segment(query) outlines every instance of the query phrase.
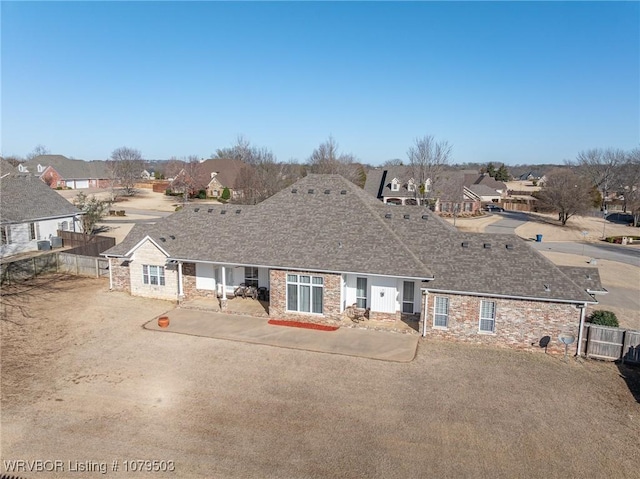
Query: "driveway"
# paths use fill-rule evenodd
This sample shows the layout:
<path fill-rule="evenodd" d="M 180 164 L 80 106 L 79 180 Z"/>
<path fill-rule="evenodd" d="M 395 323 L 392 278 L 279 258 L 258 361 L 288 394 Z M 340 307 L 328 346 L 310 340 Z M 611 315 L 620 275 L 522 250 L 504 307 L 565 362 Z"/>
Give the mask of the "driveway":
<path fill-rule="evenodd" d="M 625 263 L 634 266 L 640 266 L 640 245 L 618 245 L 601 242 L 602 243 L 570 242 L 544 242 L 544 237 L 542 242 L 531 242 L 530 245 L 538 250 L 548 251 L 586 256 L 596 259 L 603 259 Z"/>
<path fill-rule="evenodd" d="M 514 211 L 504 211 L 506 212 L 492 213 L 492 214 L 501 216 L 501 220 L 493 223 L 485 228 L 485 233 L 502 234 L 514 234 L 515 229 L 519 226 L 529 221 L 529 216 L 525 213 Z"/>

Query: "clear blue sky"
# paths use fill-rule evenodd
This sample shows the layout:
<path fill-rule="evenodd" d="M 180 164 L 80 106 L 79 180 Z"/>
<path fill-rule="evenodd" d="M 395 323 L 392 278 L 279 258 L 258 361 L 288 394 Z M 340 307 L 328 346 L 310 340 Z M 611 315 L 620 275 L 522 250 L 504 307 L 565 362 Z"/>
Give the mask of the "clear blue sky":
<path fill-rule="evenodd" d="M 106 159 L 117 146 L 137 147 L 146 158 L 157 159 L 195 154 L 206 158 L 218 148 L 230 146 L 239 135 L 273 151 L 279 160 L 305 161 L 315 147 L 332 135 L 345 153 L 354 153 L 361 161 L 376 164 L 392 158 L 403 158 L 416 137 L 429 134 L 452 143 L 455 162 L 558 163 L 574 158 L 580 150 L 595 147 L 633 148 L 640 144 L 640 4 L 636 2 L 501 3 L 497 2 L 323 3 L 111 2 L 1 2 L 2 77 L 2 154 L 26 155 L 39 143 L 54 153 L 85 159 Z"/>

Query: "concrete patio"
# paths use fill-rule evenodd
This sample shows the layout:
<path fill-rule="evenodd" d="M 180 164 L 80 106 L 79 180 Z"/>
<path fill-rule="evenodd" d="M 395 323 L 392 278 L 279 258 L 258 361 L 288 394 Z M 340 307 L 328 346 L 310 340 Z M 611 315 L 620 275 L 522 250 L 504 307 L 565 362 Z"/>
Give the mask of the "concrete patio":
<path fill-rule="evenodd" d="M 419 334 L 404 333 L 349 327 L 341 327 L 335 331 L 322 331 L 291 327 L 271 325 L 266 318 L 184 308 L 177 308 L 164 314 L 170 318 L 170 327 L 163 329 L 158 326 L 157 317 L 143 325 L 146 329 L 168 333 L 176 333 L 279 347 L 397 362 L 410 362 L 415 358 Z"/>

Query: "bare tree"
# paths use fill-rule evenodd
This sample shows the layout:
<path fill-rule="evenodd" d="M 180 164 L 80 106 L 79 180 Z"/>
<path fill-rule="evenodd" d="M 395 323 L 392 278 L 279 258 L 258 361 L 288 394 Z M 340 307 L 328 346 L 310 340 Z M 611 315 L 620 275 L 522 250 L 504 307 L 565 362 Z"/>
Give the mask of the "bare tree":
<path fill-rule="evenodd" d="M 583 176 L 578 174 L 571 168 L 558 168 L 548 173 L 546 181 L 538 196 L 542 205 L 554 210 L 558 213 L 558 218 L 562 225 L 565 226 L 569 218 L 575 215 L 583 213 L 589 209 L 592 203 L 592 198 L 591 191 L 593 187 L 590 181 Z"/>
<path fill-rule="evenodd" d="M 50 152 L 44 145 L 40 144 L 38 144 L 30 153 L 26 155 L 26 159 L 27 161 L 31 160 L 36 157 L 44 155 L 50 154 Z"/>
<path fill-rule="evenodd" d="M 144 163 L 141 152 L 139 150 L 127 147 L 121 147 L 116 149 L 112 152 L 108 166 L 117 180 L 125 195 L 130 196 L 135 195 L 135 184 L 140 180 L 141 174 L 144 169 Z"/>
<path fill-rule="evenodd" d="M 181 193 L 183 198 L 183 202 L 187 203 L 190 196 L 194 196 L 201 189 L 206 188 L 207 182 L 206 174 L 204 173 L 202 165 L 197 155 L 189 155 L 186 160 L 173 157 L 168 161 L 165 171 L 167 175 L 174 178 L 171 184 L 172 191 Z"/>
<path fill-rule="evenodd" d="M 413 178 L 415 183 L 420 186 L 416 190 L 416 196 L 420 196 L 423 201 L 428 195 L 429 183 L 431 189 L 435 190 L 441 177 L 451 160 L 452 146 L 446 141 L 436 141 L 434 137 L 430 135 L 426 135 L 420 138 L 416 138 L 414 145 L 410 147 L 407 153 L 409 161 L 410 173 Z"/>
<path fill-rule="evenodd" d="M 242 193 L 233 199 L 233 203 L 248 204 L 256 204 L 271 196 L 295 181 L 300 177 L 299 170 L 292 164 L 278 162 L 272 151 L 267 148 L 254 146 L 244 137 L 239 136 L 235 145 L 227 148 L 218 149 L 213 156 L 217 158 L 234 159 L 242 161 L 246 165 L 241 169 L 234 188 Z"/>
<path fill-rule="evenodd" d="M 605 210 L 607 197 L 611 189 L 616 186 L 620 165 L 624 163 L 625 159 L 625 153 L 623 150 L 610 148 L 606 149 L 595 148 L 583 151 L 577 155 L 576 162 L 580 170 L 593 184 L 602 194 L 601 210 Z"/>
<path fill-rule="evenodd" d="M 97 198 L 93 195 L 89 197 L 84 192 L 80 192 L 73 198 L 73 204 L 84 213 L 81 217 L 82 229 L 85 236 L 85 239 L 93 233 L 96 225 L 104 215 L 108 206 L 108 203 Z"/>
<path fill-rule="evenodd" d="M 396 159 L 390 159 L 385 161 L 381 166 L 386 167 L 400 166 L 404 166 L 403 160 L 398 158 L 394 158 Z"/>
<path fill-rule="evenodd" d="M 633 216 L 633 222 L 634 226 L 640 225 L 640 148 L 635 148 L 627 153 L 624 163 L 620 166 L 619 185 L 620 192 L 624 199 L 623 208 L 625 212 L 630 212 Z"/>
<path fill-rule="evenodd" d="M 327 140 L 319 145 L 312 153 L 307 162 L 310 173 L 329 174 L 339 174 L 358 186 L 363 187 L 366 179 L 366 172 L 361 164 L 357 162 L 356 157 L 351 154 L 339 153 L 339 146 L 331 135 Z"/>

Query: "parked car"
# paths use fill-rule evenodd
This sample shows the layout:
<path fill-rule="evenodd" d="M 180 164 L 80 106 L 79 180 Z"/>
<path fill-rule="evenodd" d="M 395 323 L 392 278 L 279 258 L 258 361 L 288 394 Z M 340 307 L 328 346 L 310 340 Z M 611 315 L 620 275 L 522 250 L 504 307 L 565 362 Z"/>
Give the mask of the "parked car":
<path fill-rule="evenodd" d="M 483 209 L 488 212 L 504 212 L 504 210 L 503 208 L 496 205 L 486 205 Z"/>

